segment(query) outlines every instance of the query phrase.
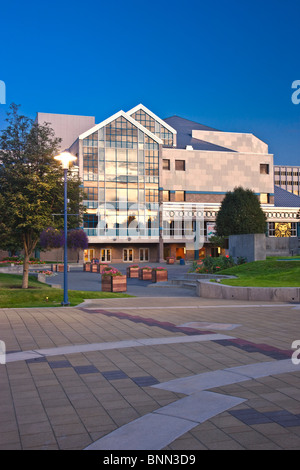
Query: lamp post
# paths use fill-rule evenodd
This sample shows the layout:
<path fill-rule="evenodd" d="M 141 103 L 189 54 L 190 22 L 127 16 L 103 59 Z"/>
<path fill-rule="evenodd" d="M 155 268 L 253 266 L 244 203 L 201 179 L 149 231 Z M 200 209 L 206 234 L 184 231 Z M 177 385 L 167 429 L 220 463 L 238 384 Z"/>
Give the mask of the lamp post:
<path fill-rule="evenodd" d="M 64 246 L 64 298 L 62 303 L 63 307 L 69 305 L 68 294 L 68 283 L 67 270 L 68 266 L 67 249 L 67 173 L 69 168 L 70 162 L 75 161 L 77 158 L 68 152 L 62 152 L 62 153 L 54 157 L 54 159 L 60 161 L 62 165 L 64 172 L 64 239 L 65 237 Z"/>

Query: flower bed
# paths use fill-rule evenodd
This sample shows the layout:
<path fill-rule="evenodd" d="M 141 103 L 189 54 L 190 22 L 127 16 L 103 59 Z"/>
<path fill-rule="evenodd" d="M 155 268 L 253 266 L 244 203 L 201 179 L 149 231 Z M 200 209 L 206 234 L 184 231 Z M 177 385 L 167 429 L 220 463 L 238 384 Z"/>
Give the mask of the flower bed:
<path fill-rule="evenodd" d="M 203 259 L 201 264 L 196 264 L 199 262 L 195 262 L 191 272 L 207 274 L 217 273 L 222 270 L 232 267 L 235 265 L 233 258 L 227 255 L 228 256 L 224 256 L 214 257 L 209 256 Z M 245 260 L 239 260 L 237 264 L 241 264 L 245 262 Z"/>
<path fill-rule="evenodd" d="M 108 268 L 104 268 L 101 279 L 102 289 L 103 292 L 126 292 L 127 288 L 127 279 L 126 275 L 122 275 L 122 273 L 116 269 L 111 267 L 106 267 Z"/>
<path fill-rule="evenodd" d="M 128 266 L 126 270 L 127 276 L 129 278 L 139 278 L 139 269 L 140 269 L 138 265 L 130 265 L 132 266 Z"/>
<path fill-rule="evenodd" d="M 22 257 L 14 256 L 10 257 L 7 257 L 3 258 L 0 262 L 0 264 L 6 264 L 19 265 L 23 265 L 23 261 L 24 261 Z M 46 264 L 45 262 L 35 258 L 30 258 L 29 263 L 30 265 L 34 265 L 38 264 L 39 265 Z"/>
<path fill-rule="evenodd" d="M 152 271 L 152 282 L 164 282 L 168 280 L 168 273 L 167 269 L 162 267 L 157 267 L 159 268 L 153 268 Z"/>
<path fill-rule="evenodd" d="M 148 266 L 145 266 L 139 269 L 139 279 L 142 280 L 152 280 L 152 268 Z"/>

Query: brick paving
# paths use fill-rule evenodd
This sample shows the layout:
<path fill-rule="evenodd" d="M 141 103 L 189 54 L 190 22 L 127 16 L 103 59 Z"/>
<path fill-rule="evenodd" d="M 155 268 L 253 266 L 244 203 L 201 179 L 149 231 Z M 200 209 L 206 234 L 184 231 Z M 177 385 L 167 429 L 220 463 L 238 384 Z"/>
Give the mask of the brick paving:
<path fill-rule="evenodd" d="M 261 302 L 221 301 L 182 296 L 177 298 L 162 297 L 111 299 L 90 302 L 76 308 L 0 309 L 0 339 L 6 343 L 7 357 L 16 358 L 0 366 L 0 450 L 19 449 L 84 449 L 130 424 L 135 425 L 142 418 L 156 416 L 163 410 L 185 398 L 187 394 L 157 387 L 176 379 L 182 379 L 214 372 L 216 376 L 226 369 L 253 364 L 282 363 L 290 360 L 292 342 L 300 338 L 300 306 L 289 304 L 271 305 Z M 178 435 L 160 449 L 169 450 L 244 449 L 300 449 L 300 368 L 293 371 L 259 377 L 220 385 L 215 381 L 208 390 L 216 396 L 238 397 L 242 402 L 199 423 L 195 422 L 188 431 Z M 206 339 L 206 334 L 227 334 L 229 339 Z M 35 350 L 36 355 L 31 358 L 12 355 Z M 233 329 L 219 331 L 217 324 L 233 325 Z M 149 340 L 137 347 L 129 342 L 137 340 Z M 75 346 L 63 355 L 59 347 Z M 83 345 L 96 345 L 94 349 L 82 351 Z M 199 324 L 199 328 L 182 326 L 189 323 Z M 128 347 L 119 347 L 122 341 L 129 341 Z M 208 330 L 200 326 L 206 323 L 210 325 Z"/>

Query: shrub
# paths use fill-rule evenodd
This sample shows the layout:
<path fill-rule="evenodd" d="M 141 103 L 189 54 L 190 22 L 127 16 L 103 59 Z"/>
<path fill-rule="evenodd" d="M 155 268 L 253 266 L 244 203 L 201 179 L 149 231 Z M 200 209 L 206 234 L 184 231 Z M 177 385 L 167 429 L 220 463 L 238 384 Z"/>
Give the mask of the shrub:
<path fill-rule="evenodd" d="M 200 273 L 216 273 L 220 271 L 231 267 L 235 265 L 233 258 L 227 255 L 228 256 L 222 256 L 215 258 L 210 256 L 203 259 L 203 262 L 201 266 L 199 266 L 195 264 L 193 266 L 193 272 Z"/>

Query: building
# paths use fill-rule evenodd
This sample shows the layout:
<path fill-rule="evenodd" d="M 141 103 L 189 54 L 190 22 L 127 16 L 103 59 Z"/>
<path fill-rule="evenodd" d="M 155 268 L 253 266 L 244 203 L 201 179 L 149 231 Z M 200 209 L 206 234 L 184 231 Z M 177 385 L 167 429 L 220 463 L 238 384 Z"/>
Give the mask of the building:
<path fill-rule="evenodd" d="M 285 190 L 298 196 L 300 196 L 300 166 L 283 166 L 276 165 L 274 168 L 274 184 L 279 187 Z"/>
<path fill-rule="evenodd" d="M 62 150 L 67 149 L 78 157 L 78 170 L 83 183 L 87 212 L 84 218 L 84 228 L 89 238 L 89 247 L 84 254 L 85 261 L 95 258 L 109 262 L 137 262 L 160 261 L 169 256 L 188 259 L 196 259 L 208 255 L 217 256 L 220 251 L 208 241 L 214 233 L 214 224 L 217 212 L 226 193 L 238 186 L 252 189 L 259 199 L 268 221 L 266 232 L 270 242 L 270 251 L 276 248 L 275 238 L 289 238 L 289 243 L 285 242 L 288 251 L 298 250 L 300 196 L 287 193 L 295 198 L 286 200 L 284 205 L 279 205 L 284 199 L 281 191 L 288 192 L 274 185 L 274 172 L 273 155 L 268 152 L 268 145 L 252 134 L 223 132 L 177 116 L 162 119 L 141 104 L 126 112 L 120 111 L 97 125 L 92 117 L 45 114 L 38 113 L 38 122 L 49 121 L 57 136 L 63 138 Z"/>

